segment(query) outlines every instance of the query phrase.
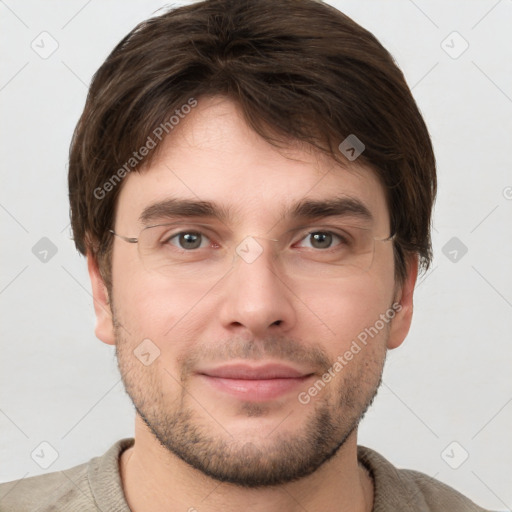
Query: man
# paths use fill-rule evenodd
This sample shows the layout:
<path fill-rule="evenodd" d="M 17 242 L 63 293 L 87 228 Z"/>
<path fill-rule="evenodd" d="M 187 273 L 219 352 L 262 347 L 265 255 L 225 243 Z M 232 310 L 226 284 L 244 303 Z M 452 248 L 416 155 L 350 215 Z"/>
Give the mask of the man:
<path fill-rule="evenodd" d="M 1 485 L 1 510 L 204 511 L 225 510 L 284 511 L 479 511 L 484 510 L 453 489 L 419 472 L 396 469 L 377 452 L 357 444 L 357 429 L 380 384 L 386 352 L 402 344 L 411 324 L 414 288 L 419 268 L 427 269 L 431 259 L 430 222 L 436 190 L 435 161 L 428 132 L 401 72 L 389 54 L 371 34 L 330 6 L 311 0 L 209 0 L 172 10 L 140 25 L 120 42 L 95 75 L 70 148 L 69 185 L 72 225 L 78 250 L 87 256 L 97 319 L 96 336 L 115 348 L 124 385 L 136 408 L 135 439 L 122 439 L 102 456 L 69 470 Z"/>

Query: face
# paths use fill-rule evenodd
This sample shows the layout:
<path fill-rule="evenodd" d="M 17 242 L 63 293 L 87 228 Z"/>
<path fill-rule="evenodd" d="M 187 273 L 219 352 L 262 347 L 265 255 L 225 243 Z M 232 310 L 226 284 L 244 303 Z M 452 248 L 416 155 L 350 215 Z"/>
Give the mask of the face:
<path fill-rule="evenodd" d="M 106 305 L 98 313 L 97 337 L 115 345 L 122 378 L 139 416 L 161 444 L 172 454 L 215 479 L 249 487 L 272 485 L 294 480 L 312 473 L 335 454 L 354 431 L 378 390 L 387 349 L 401 344 L 410 323 L 410 297 L 395 289 L 392 242 L 372 242 L 373 258 L 361 255 L 343 266 L 346 226 L 355 227 L 348 235 L 366 234 L 381 239 L 389 236 L 389 219 L 384 190 L 372 171 L 355 165 L 345 168 L 299 144 L 278 150 L 250 131 L 233 102 L 218 97 L 202 100 L 163 143 L 160 154 L 150 168 L 126 177 L 117 202 L 115 232 L 133 238 L 146 226 L 170 224 L 167 228 L 150 228 L 151 236 L 143 235 L 137 245 L 115 237 L 112 259 L 112 290 L 110 306 L 106 302 L 96 270 L 90 265 L 95 298 Z M 413 272 L 405 288 L 415 285 Z M 360 270 L 357 261 L 372 262 Z M 366 217 L 356 203 L 367 208 Z M 316 208 L 296 207 L 308 203 Z M 111 307 L 112 318 L 104 312 Z"/>

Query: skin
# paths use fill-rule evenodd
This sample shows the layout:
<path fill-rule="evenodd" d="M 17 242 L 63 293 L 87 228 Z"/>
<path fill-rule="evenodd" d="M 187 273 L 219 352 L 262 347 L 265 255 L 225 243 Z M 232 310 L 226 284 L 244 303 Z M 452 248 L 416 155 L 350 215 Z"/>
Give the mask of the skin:
<path fill-rule="evenodd" d="M 136 246 L 115 237 L 112 259 L 112 287 L 110 300 L 93 256 L 87 255 L 97 319 L 96 336 L 105 343 L 115 345 L 120 371 L 127 391 L 136 408 L 135 445 L 121 455 L 120 471 L 127 502 L 134 512 L 145 510 L 150 502 L 152 511 L 214 510 L 289 511 L 307 510 L 366 511 L 373 507 L 373 484 L 370 476 L 357 460 L 357 426 L 378 390 L 387 350 L 400 346 L 409 331 L 412 315 L 412 297 L 418 269 L 416 257 L 409 260 L 407 278 L 401 287 L 395 284 L 392 243 L 376 243 L 374 262 L 367 272 L 342 279 L 291 275 L 274 259 L 274 240 L 283 239 L 284 232 L 297 226 L 297 219 L 283 217 L 283 207 L 304 198 L 324 199 L 347 194 L 366 203 L 374 217 L 374 232 L 380 239 L 389 236 L 389 216 L 383 187 L 370 169 L 353 162 L 344 167 L 310 149 L 296 143 L 277 150 L 248 128 L 236 106 L 225 98 L 201 98 L 197 107 L 175 128 L 149 169 L 126 176 L 117 202 L 115 232 L 135 238 L 143 226 L 138 215 L 152 202 L 172 197 L 215 202 L 231 208 L 235 216 L 223 221 L 205 219 L 221 245 L 235 244 L 253 235 L 264 251 L 250 265 L 239 258 L 225 275 L 214 276 L 198 267 L 186 278 L 151 271 L 142 263 Z M 226 394 L 207 384 L 195 371 L 229 362 L 284 362 L 314 376 L 297 390 L 260 403 Z M 308 389 L 350 346 L 352 341 L 395 303 L 401 303 L 401 311 L 307 404 L 299 403 L 297 393 Z M 161 352 L 151 365 L 145 366 L 132 353 L 148 337 Z M 285 249 L 308 259 L 311 253 L 298 252 L 297 237 Z M 312 228 L 327 223 L 313 222 Z"/>

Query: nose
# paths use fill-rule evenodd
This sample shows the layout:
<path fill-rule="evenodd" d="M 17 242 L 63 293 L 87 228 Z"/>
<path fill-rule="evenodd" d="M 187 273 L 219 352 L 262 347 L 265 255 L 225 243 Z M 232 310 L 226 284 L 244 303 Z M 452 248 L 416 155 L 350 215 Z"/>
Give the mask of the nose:
<path fill-rule="evenodd" d="M 230 330 L 247 330 L 255 337 L 263 337 L 271 332 L 286 332 L 296 324 L 296 313 L 293 302 L 294 295 L 292 291 L 279 274 L 272 253 L 271 242 L 249 237 L 238 246 L 232 269 L 223 281 L 223 290 L 220 311 L 220 319 L 224 327 Z"/>

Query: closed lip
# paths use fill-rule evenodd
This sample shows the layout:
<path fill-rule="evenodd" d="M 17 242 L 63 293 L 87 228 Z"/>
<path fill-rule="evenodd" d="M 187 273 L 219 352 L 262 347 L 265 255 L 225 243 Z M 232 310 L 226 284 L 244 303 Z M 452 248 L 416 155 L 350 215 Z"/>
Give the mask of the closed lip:
<path fill-rule="evenodd" d="M 284 379 L 301 378 L 309 376 L 312 372 L 303 371 L 286 365 L 278 364 L 267 364 L 255 366 L 244 364 L 231 364 L 213 368 L 199 370 L 197 373 L 208 376 L 208 377 L 229 379 L 250 380 Z"/>

